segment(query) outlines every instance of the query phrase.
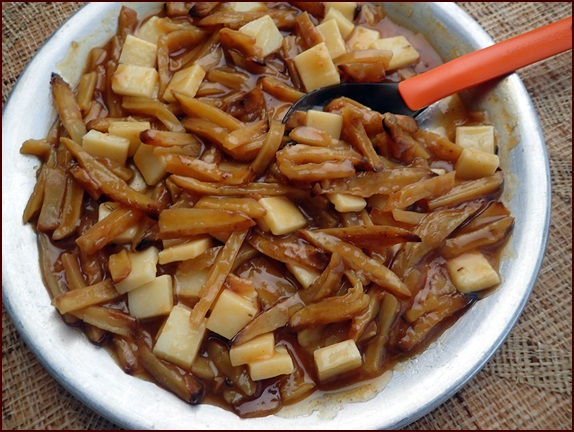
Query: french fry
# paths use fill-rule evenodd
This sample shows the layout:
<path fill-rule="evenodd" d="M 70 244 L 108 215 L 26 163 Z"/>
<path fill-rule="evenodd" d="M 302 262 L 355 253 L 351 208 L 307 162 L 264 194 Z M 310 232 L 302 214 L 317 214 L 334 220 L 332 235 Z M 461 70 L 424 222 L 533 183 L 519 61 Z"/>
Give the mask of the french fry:
<path fill-rule="evenodd" d="M 446 206 L 452 206 L 475 199 L 481 196 L 492 194 L 500 190 L 503 184 L 503 177 L 500 171 L 493 175 L 475 180 L 466 181 L 452 188 L 450 192 L 440 197 L 430 200 L 427 205 L 430 211 Z"/>
<path fill-rule="evenodd" d="M 161 212 L 158 220 L 159 234 L 162 239 L 176 238 L 183 236 L 193 236 L 203 234 L 215 234 L 223 232 L 232 232 L 245 230 L 256 224 L 252 219 L 241 213 L 218 209 L 194 208 L 189 209 L 181 208 L 175 209 L 168 209 Z"/>
<path fill-rule="evenodd" d="M 120 296 L 111 280 L 107 279 L 104 281 L 85 287 L 75 289 L 62 294 L 54 298 L 52 302 L 61 314 L 72 312 L 86 308 L 86 307 L 108 302 L 115 299 Z"/>
<path fill-rule="evenodd" d="M 61 211 L 64 200 L 64 196 L 66 188 L 66 174 L 63 168 L 55 167 L 57 168 L 48 168 L 45 174 L 45 179 L 43 195 L 43 200 L 36 227 L 39 231 L 46 232 L 56 230 L 61 222 Z"/>
<path fill-rule="evenodd" d="M 304 93 L 291 86 L 280 81 L 278 79 L 271 76 L 265 76 L 260 81 L 262 88 L 262 90 L 280 100 L 292 103 L 294 103 L 302 97 Z"/>
<path fill-rule="evenodd" d="M 426 177 L 430 177 L 432 172 L 425 168 L 415 168 L 403 167 L 401 168 L 391 169 L 378 172 L 366 171 L 361 172 L 351 177 L 329 182 L 322 182 L 321 186 L 317 189 L 317 193 L 344 193 L 356 196 L 367 198 L 377 194 L 383 194 L 388 195 L 408 185 L 416 182 Z"/>
<path fill-rule="evenodd" d="M 309 13 L 305 8 L 303 13 L 298 15 L 295 20 L 295 30 L 300 39 L 303 49 L 306 50 L 324 41 L 323 37 L 310 18 Z M 308 5 L 312 5 L 312 11 L 318 13 L 317 6 L 322 6 L 323 11 L 320 15 L 324 15 L 324 6 L 320 3 L 316 3 L 296 2 L 300 5 L 304 4 Z"/>
<path fill-rule="evenodd" d="M 360 248 L 370 250 L 375 250 L 401 243 L 408 242 L 420 242 L 421 238 L 416 234 L 408 230 L 396 227 L 372 225 L 370 226 L 351 226 L 340 228 L 326 228 L 314 230 L 317 232 L 327 234 L 336 237 L 341 240 L 352 244 Z"/>
<path fill-rule="evenodd" d="M 454 257 L 472 249 L 495 244 L 502 241 L 508 234 L 512 227 L 514 222 L 514 218 L 509 216 L 490 223 L 474 231 L 459 235 L 455 237 L 447 239 L 442 249 L 442 253 L 448 258 Z"/>
<path fill-rule="evenodd" d="M 218 165 L 213 163 L 209 163 L 196 158 L 181 154 L 168 153 L 163 156 L 166 167 L 166 171 L 169 173 L 188 177 L 192 177 L 202 181 L 213 182 L 222 182 L 224 178 L 224 173 L 220 170 Z"/>
<path fill-rule="evenodd" d="M 53 240 L 60 240 L 73 234 L 76 230 L 80 222 L 79 220 L 81 215 L 84 195 L 84 189 L 69 175 L 67 175 L 65 194 L 61 215 L 61 220 L 59 225 L 54 232 L 52 236 Z"/>
<path fill-rule="evenodd" d="M 200 155 L 202 144 L 194 135 L 183 132 L 179 132 L 161 131 L 152 129 L 148 129 L 140 134 L 140 139 L 142 143 L 161 147 L 183 147 L 185 146 L 194 149 L 194 153 L 192 156 L 196 157 Z"/>
<path fill-rule="evenodd" d="M 206 103 L 196 98 L 192 98 L 179 92 L 174 92 L 175 97 L 180 103 L 184 111 L 187 115 L 207 120 L 220 127 L 226 129 L 231 132 L 243 128 L 245 125 L 234 117 L 222 110 Z"/>
<path fill-rule="evenodd" d="M 219 186 L 215 184 L 200 181 L 187 177 L 173 175 L 169 178 L 177 185 L 187 190 L 204 195 L 227 196 L 276 196 L 287 195 L 295 199 L 307 197 L 307 193 L 291 186 L 287 186 L 279 183 L 253 182 L 243 186 Z"/>
<path fill-rule="evenodd" d="M 345 179 L 353 176 L 356 172 L 352 161 L 348 160 L 336 161 L 326 161 L 318 163 L 312 163 L 294 164 L 287 160 L 284 160 L 278 164 L 279 169 L 284 176 L 291 180 L 298 182 L 315 182 L 328 179 L 329 180 Z"/>
<path fill-rule="evenodd" d="M 437 198 L 449 192 L 455 185 L 455 172 L 446 174 L 419 181 L 419 182 L 408 185 L 398 191 L 391 193 L 383 209 L 385 211 L 391 211 L 396 208 L 404 209 L 420 200 Z"/>
<path fill-rule="evenodd" d="M 185 132 L 185 128 L 174 113 L 170 111 L 166 105 L 158 100 L 141 96 L 124 96 L 121 106 L 127 111 L 138 114 L 151 116 L 156 118 L 165 125 L 167 129 L 173 132 Z"/>
<path fill-rule="evenodd" d="M 86 129 L 80 108 L 76 100 L 76 97 L 68 84 L 58 75 L 53 72 L 51 80 L 52 92 L 60 120 L 70 136 L 76 143 L 81 144 L 82 138 L 86 133 Z"/>
<path fill-rule="evenodd" d="M 400 280 L 398 276 L 382 264 L 364 254 L 359 248 L 330 235 L 309 230 L 299 230 L 301 236 L 316 246 L 332 253 L 336 252 L 340 254 L 347 265 L 349 265 L 353 270 L 364 272 L 371 281 L 385 288 L 402 297 L 410 297 L 411 294 L 407 286 Z"/>
<path fill-rule="evenodd" d="M 259 177 L 265 172 L 269 165 L 273 163 L 275 155 L 281 144 L 283 135 L 284 135 L 285 125 L 277 120 L 271 120 L 268 132 L 262 146 L 259 151 L 256 157 L 251 164 L 251 169 L 255 176 Z"/>
<path fill-rule="evenodd" d="M 137 209 L 140 209 L 146 212 L 155 213 L 157 209 L 157 203 L 148 196 L 138 192 L 128 186 L 125 182 L 114 175 L 104 166 L 72 140 L 66 138 L 62 138 L 62 142 L 74 156 L 90 176 L 98 185 L 102 192 L 116 201 Z"/>
<path fill-rule="evenodd" d="M 292 315 L 289 320 L 289 327 L 298 328 L 308 326 L 316 326 L 339 322 L 348 320 L 368 308 L 370 300 L 369 296 L 363 291 L 363 286 L 359 283 L 352 288 L 344 295 L 328 297 L 316 303 L 309 304 Z"/>
<path fill-rule="evenodd" d="M 51 146 L 46 139 L 39 139 L 41 140 L 34 139 L 30 139 L 25 141 L 22 145 L 20 149 L 20 153 L 23 154 L 36 156 L 44 160 L 48 158 L 50 152 Z"/>
<path fill-rule="evenodd" d="M 137 326 L 137 319 L 117 309 L 100 306 L 90 306 L 83 309 L 72 312 L 70 314 L 89 324 L 112 333 L 128 337 L 133 333 Z"/>
<path fill-rule="evenodd" d="M 23 214 L 23 222 L 27 223 L 41 210 L 44 197 L 45 188 L 46 184 L 46 179 L 47 173 L 49 168 L 44 164 L 39 170 L 38 176 L 32 192 L 28 200 L 25 208 Z"/>
<path fill-rule="evenodd" d="M 227 150 L 231 151 L 246 145 L 260 137 L 268 131 L 269 127 L 269 122 L 266 120 L 261 120 L 230 132 L 225 138 L 223 145 Z"/>
<path fill-rule="evenodd" d="M 235 386 L 246 396 L 253 396 L 257 390 L 257 386 L 253 380 L 251 379 L 246 366 L 232 366 L 229 354 L 229 349 L 221 343 L 216 341 L 210 341 L 207 346 L 207 352 L 210 358 L 214 363 L 217 368 L 223 375 L 229 379 L 231 383 Z"/>
<path fill-rule="evenodd" d="M 209 271 L 207 278 L 201 289 L 199 301 L 192 310 L 190 320 L 194 325 L 200 325 L 205 319 L 206 315 L 222 288 L 226 278 L 232 269 L 236 258 L 249 231 L 244 231 L 237 231 L 233 232 L 218 255 L 214 264 Z"/>
<path fill-rule="evenodd" d="M 347 141 L 360 153 L 365 156 L 368 167 L 375 172 L 382 170 L 384 166 L 382 161 L 379 158 L 367 134 L 365 127 L 360 118 L 353 109 L 346 107 L 342 109 L 341 113 L 343 117 L 342 138 Z"/>
<path fill-rule="evenodd" d="M 182 374 L 181 369 L 169 364 L 157 357 L 147 345 L 143 342 L 138 344 L 139 357 L 143 366 L 149 374 L 153 376 L 160 385 L 169 390 L 187 403 L 196 404 L 202 399 L 204 392 L 204 388 L 201 382 L 195 376 L 188 372 Z"/>
<path fill-rule="evenodd" d="M 367 346 L 364 367 L 368 371 L 372 373 L 377 373 L 382 369 L 385 358 L 389 354 L 383 350 L 389 338 L 389 333 L 393 322 L 396 318 L 399 312 L 400 304 L 396 297 L 387 292 L 382 299 L 377 318 L 377 333 L 374 339 L 369 342 Z"/>
<path fill-rule="evenodd" d="M 136 209 L 119 206 L 103 219 L 95 224 L 75 240 L 83 252 L 89 255 L 101 249 L 114 240 L 118 236 L 131 227 L 137 224 L 142 218 L 144 214 Z"/>
<path fill-rule="evenodd" d="M 244 327 L 233 339 L 233 344 L 242 344 L 256 337 L 266 333 L 271 332 L 286 325 L 293 314 L 304 307 L 305 305 L 298 294 L 292 296 L 278 302 L 268 309 L 259 314 Z"/>
<path fill-rule="evenodd" d="M 252 198 L 221 197 L 215 196 L 204 196 L 198 200 L 194 207 L 197 208 L 216 209 L 220 209 L 243 213 L 253 219 L 257 219 L 262 217 L 266 214 L 266 210 L 258 201 Z"/>
<path fill-rule="evenodd" d="M 252 231 L 248 239 L 249 243 L 256 249 L 262 253 L 278 261 L 301 266 L 308 266 L 318 270 L 323 270 L 327 264 L 327 256 L 315 247 L 300 241 L 295 234 L 290 235 L 279 239 L 256 229 Z"/>

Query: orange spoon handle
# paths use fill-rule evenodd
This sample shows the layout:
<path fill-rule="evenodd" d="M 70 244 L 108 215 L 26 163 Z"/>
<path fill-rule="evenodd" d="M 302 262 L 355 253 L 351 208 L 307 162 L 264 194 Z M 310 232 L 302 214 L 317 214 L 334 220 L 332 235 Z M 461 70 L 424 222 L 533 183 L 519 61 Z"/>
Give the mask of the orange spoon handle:
<path fill-rule="evenodd" d="M 520 68 L 568 50 L 572 48 L 572 16 L 474 52 L 470 53 L 448 62 L 429 71 L 401 82 L 398 87 L 400 93 L 408 107 L 415 111 L 423 108 L 443 98 L 495 78 L 508 74 Z"/>

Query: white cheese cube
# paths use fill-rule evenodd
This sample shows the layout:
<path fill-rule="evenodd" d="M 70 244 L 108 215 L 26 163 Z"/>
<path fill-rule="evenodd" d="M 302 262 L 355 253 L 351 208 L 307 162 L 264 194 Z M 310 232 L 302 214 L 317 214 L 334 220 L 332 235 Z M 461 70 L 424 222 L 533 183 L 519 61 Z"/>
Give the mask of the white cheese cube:
<path fill-rule="evenodd" d="M 141 144 L 133 157 L 134 162 L 144 178 L 147 184 L 152 186 L 155 185 L 165 177 L 167 173 L 165 162 L 163 158 L 154 153 L 154 146 L 145 144 Z"/>
<path fill-rule="evenodd" d="M 129 292 L 128 293 L 128 306 L 131 315 L 137 318 L 144 319 L 169 314 L 173 307 L 173 299 L 172 278 L 169 274 L 164 274 L 145 284 Z"/>
<path fill-rule="evenodd" d="M 261 49 L 263 58 L 281 49 L 282 45 L 283 37 L 273 20 L 268 14 L 262 17 L 246 24 L 239 29 L 239 32 L 252 36 L 256 40 L 255 45 Z"/>
<path fill-rule="evenodd" d="M 335 19 L 331 19 L 323 22 L 320 25 L 316 26 L 317 29 L 322 35 L 330 55 L 333 60 L 347 51 L 347 47 Z"/>
<path fill-rule="evenodd" d="M 353 30 L 355 26 L 353 22 L 347 18 L 345 16 L 341 11 L 332 7 L 328 9 L 322 22 L 325 22 L 333 18 L 336 21 L 343 39 L 346 39 L 350 35 Z"/>
<path fill-rule="evenodd" d="M 376 30 L 375 30 L 360 26 L 356 26 L 355 28 L 347 40 L 347 44 L 351 50 L 364 50 L 368 49 L 372 44 L 380 38 L 380 33 Z"/>
<path fill-rule="evenodd" d="M 115 93 L 126 96 L 132 96 L 153 97 L 159 77 L 157 70 L 153 68 L 133 65 L 119 64 L 112 78 L 112 88 Z"/>
<path fill-rule="evenodd" d="M 357 212 L 362 210 L 367 206 L 367 202 L 364 198 L 356 196 L 340 193 L 328 193 L 327 196 L 337 211 L 342 213 L 349 212 Z"/>
<path fill-rule="evenodd" d="M 157 267 L 159 251 L 157 248 L 152 246 L 140 252 L 128 252 L 131 264 L 131 270 L 128 276 L 121 281 L 115 284 L 117 291 L 121 294 L 123 294 L 133 290 L 155 279 L 157 271 Z"/>
<path fill-rule="evenodd" d="M 159 252 L 159 264 L 166 264 L 172 262 L 192 259 L 198 256 L 212 246 L 212 237 L 207 235 L 205 236 L 201 236 L 185 243 L 179 244 L 166 248 Z"/>
<path fill-rule="evenodd" d="M 232 345 L 229 352 L 232 366 L 237 366 L 263 359 L 269 358 L 274 355 L 275 343 L 274 333 L 272 332 L 258 336 L 240 345 Z"/>
<path fill-rule="evenodd" d="M 251 300 L 245 298 L 227 289 L 224 289 L 217 300 L 207 321 L 207 328 L 212 331 L 228 339 L 232 339 L 247 323 L 253 319 L 258 312 L 258 309 Z"/>
<path fill-rule="evenodd" d="M 294 371 L 294 366 L 292 358 L 284 346 L 277 346 L 274 353 L 270 358 L 255 361 L 248 364 L 249 372 L 252 380 L 256 381 L 274 377 L 281 375 L 290 374 Z"/>
<path fill-rule="evenodd" d="M 82 137 L 82 145 L 85 151 L 93 156 L 107 158 L 115 160 L 123 164 L 126 162 L 128 155 L 130 144 L 129 140 L 92 129 Z"/>
<path fill-rule="evenodd" d="M 283 235 L 304 227 L 307 223 L 307 221 L 301 212 L 293 202 L 286 197 L 279 196 L 261 198 L 258 202 L 265 208 L 267 213 L 261 218 L 265 225 L 275 235 Z"/>
<path fill-rule="evenodd" d="M 175 275 L 175 282 L 176 292 L 178 296 L 189 297 L 199 297 L 200 291 L 207 278 L 209 271 L 208 267 L 204 269 L 195 269 L 184 272 L 178 270 Z"/>
<path fill-rule="evenodd" d="M 455 164 L 456 176 L 462 179 L 476 179 L 488 176 L 493 175 L 499 166 L 500 162 L 498 156 L 494 154 L 472 149 L 473 148 L 464 148 Z"/>
<path fill-rule="evenodd" d="M 265 2 L 228 2 L 227 5 L 233 10 L 237 12 L 242 12 L 255 11 L 266 10 Z"/>
<path fill-rule="evenodd" d="M 303 288 L 307 288 L 320 276 L 320 272 L 313 269 L 289 263 L 285 263 L 287 268 L 295 277 L 303 287 Z"/>
<path fill-rule="evenodd" d="M 357 8 L 357 2 L 324 2 L 327 12 L 332 8 L 338 10 L 345 18 L 351 22 L 355 21 L 354 20 L 355 12 Z"/>
<path fill-rule="evenodd" d="M 123 243 L 131 242 L 135 237 L 138 231 L 139 225 L 134 225 L 126 230 L 121 234 L 114 238 L 114 242 Z M 121 205 L 116 202 L 106 202 L 100 204 L 98 208 L 98 221 L 102 220 L 110 214 L 115 209 Z"/>
<path fill-rule="evenodd" d="M 153 349 L 154 354 L 185 369 L 189 369 L 195 360 L 204 337 L 205 333 L 205 324 L 199 327 L 195 327 L 190 320 L 191 311 L 186 307 L 182 305 L 175 305 L 171 311 L 166 321 L 160 331 L 156 342 Z"/>
<path fill-rule="evenodd" d="M 376 40 L 371 44 L 371 48 L 391 51 L 394 52 L 387 68 L 389 71 L 399 69 L 415 63 L 420 57 L 418 52 L 407 40 L 404 36 L 394 36 L 396 37 L 385 38 Z"/>
<path fill-rule="evenodd" d="M 294 63 L 307 92 L 309 92 L 318 88 L 340 83 L 340 76 L 338 71 L 331 58 L 325 43 L 323 42 L 297 55 L 294 59 Z"/>
<path fill-rule="evenodd" d="M 172 90 L 180 92 L 185 95 L 191 97 L 195 96 L 206 74 L 203 68 L 197 64 L 195 64 L 187 68 L 177 71 L 173 76 L 169 83 L 163 96 L 164 100 L 171 103 L 176 101 L 176 98 L 172 95 Z"/>
<path fill-rule="evenodd" d="M 455 140 L 456 144 L 464 148 L 469 148 L 493 154 L 495 153 L 494 127 L 489 125 L 484 125 L 480 126 L 458 126 L 456 129 L 456 135 Z"/>
<path fill-rule="evenodd" d="M 154 44 L 157 44 L 158 38 L 162 36 L 173 30 L 169 27 L 173 27 L 173 25 L 170 26 L 166 18 L 161 18 L 157 16 L 153 16 L 143 24 L 141 26 L 135 33 L 134 35 L 139 38 L 147 41 Z"/>
<path fill-rule="evenodd" d="M 463 293 L 470 293 L 492 287 L 500 283 L 500 277 L 481 252 L 468 252 L 446 262 L 446 267 L 452 281 L 457 289 Z"/>
<path fill-rule="evenodd" d="M 152 68 L 155 67 L 157 54 L 157 45 L 131 35 L 127 35 L 126 39 L 122 48 L 119 60 L 119 64 L 127 64 Z"/>
<path fill-rule="evenodd" d="M 339 114 L 329 112 L 325 112 L 316 110 L 307 110 L 306 125 L 308 126 L 317 128 L 326 132 L 335 139 L 339 139 L 341 134 L 342 126 L 342 116 Z"/>
<path fill-rule="evenodd" d="M 141 143 L 140 137 L 140 133 L 151 128 L 150 122 L 144 121 L 116 121 L 111 123 L 108 129 L 108 134 L 128 139 L 130 143 L 129 145 L 128 156 L 132 158 Z"/>
<path fill-rule="evenodd" d="M 318 375 L 320 381 L 324 381 L 335 376 L 345 373 L 360 367 L 362 363 L 361 355 L 354 341 L 352 340 L 347 340 L 318 349 L 314 351 L 314 359 Z"/>

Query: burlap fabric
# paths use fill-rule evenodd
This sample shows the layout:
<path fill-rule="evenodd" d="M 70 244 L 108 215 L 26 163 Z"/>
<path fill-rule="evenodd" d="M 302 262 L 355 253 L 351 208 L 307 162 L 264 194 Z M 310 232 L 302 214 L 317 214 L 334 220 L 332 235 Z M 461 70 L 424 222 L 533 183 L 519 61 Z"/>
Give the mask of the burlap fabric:
<path fill-rule="evenodd" d="M 546 254 L 537 284 L 519 321 L 497 353 L 477 375 L 453 397 L 431 413 L 410 425 L 407 429 L 572 429 L 572 212 L 572 51 L 518 71 L 531 96 L 539 116 L 549 152 L 553 191 L 551 227 Z M 2 429 L 118 429 L 118 427 L 87 407 L 58 384 L 41 365 L 20 338 L 7 312 L 2 309 Z M 2 3 L 2 98 L 3 106 L 13 86 L 26 65 L 45 40 L 83 3 L 20 3 Z M 572 2 L 524 2 L 520 3 L 460 2 L 460 6 L 473 16 L 497 42 L 572 14 Z"/>

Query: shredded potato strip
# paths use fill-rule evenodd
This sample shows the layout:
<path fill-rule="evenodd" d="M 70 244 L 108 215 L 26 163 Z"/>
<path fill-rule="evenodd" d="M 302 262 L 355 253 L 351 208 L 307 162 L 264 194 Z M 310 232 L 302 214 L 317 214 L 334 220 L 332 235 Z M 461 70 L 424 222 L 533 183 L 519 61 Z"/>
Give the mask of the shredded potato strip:
<path fill-rule="evenodd" d="M 173 132 L 185 132 L 185 129 L 175 114 L 163 103 L 156 99 L 144 97 L 145 96 L 124 96 L 122 102 L 122 107 L 126 110 L 134 113 L 153 116 L 163 123 L 167 129 Z"/>
<path fill-rule="evenodd" d="M 385 288 L 402 297 L 408 297 L 411 295 L 409 290 L 405 284 L 400 280 L 398 276 L 378 261 L 364 254 L 361 249 L 346 242 L 341 241 L 336 237 L 323 233 L 310 230 L 300 230 L 299 233 L 307 240 L 316 246 L 332 253 L 336 252 L 340 254 L 347 265 L 356 271 L 364 272 L 371 281 Z"/>
<path fill-rule="evenodd" d="M 195 305 L 191 312 L 190 320 L 195 326 L 199 327 L 205 318 L 207 313 L 220 292 L 227 277 L 234 266 L 234 262 L 245 239 L 249 231 L 245 230 L 243 231 L 236 231 L 232 233 L 219 254 L 213 266 L 211 267 L 206 280 L 201 289 L 199 302 Z"/>
<path fill-rule="evenodd" d="M 345 295 L 328 297 L 318 302 L 306 306 L 292 315 L 289 320 L 289 327 L 299 328 L 307 326 L 315 326 L 322 325 L 349 320 L 366 309 L 369 305 L 370 299 L 368 295 L 364 293 L 362 284 L 358 283 L 352 288 L 348 290 Z"/>
<path fill-rule="evenodd" d="M 376 373 L 381 371 L 385 359 L 388 355 L 384 348 L 389 338 L 389 334 L 391 327 L 397 316 L 400 310 L 400 304 L 396 297 L 387 292 L 382 299 L 377 317 L 377 326 L 378 328 L 376 336 L 368 343 L 365 353 L 364 369 L 372 373 Z"/>
<path fill-rule="evenodd" d="M 127 337 L 130 336 L 137 326 L 137 319 L 130 315 L 119 310 L 102 306 L 89 306 L 89 307 L 71 312 L 71 314 L 85 322 L 104 330 Z"/>
<path fill-rule="evenodd" d="M 416 168 L 404 167 L 402 168 L 390 169 L 377 172 L 367 171 L 361 172 L 349 178 L 327 182 L 322 182 L 320 188 L 318 188 L 319 193 L 343 193 L 366 198 L 378 194 L 390 194 L 408 185 L 416 182 L 426 177 L 430 177 L 432 173 L 428 168 Z"/>
<path fill-rule="evenodd" d="M 437 198 L 449 192 L 455 185 L 455 177 L 456 173 L 455 171 L 408 185 L 390 195 L 383 210 L 390 211 L 395 208 L 404 209 L 420 200 Z"/>
<path fill-rule="evenodd" d="M 161 385 L 168 389 L 186 402 L 191 404 L 195 404 L 201 401 L 204 391 L 203 384 L 195 377 L 190 373 L 182 373 L 179 369 L 174 366 L 170 365 L 158 358 L 144 342 L 138 344 L 138 349 L 141 361 L 144 367 L 157 381 Z"/>
<path fill-rule="evenodd" d="M 265 233 L 255 228 L 250 235 L 248 240 L 251 245 L 262 253 L 278 261 L 301 266 L 308 266 L 315 269 L 323 270 L 327 264 L 328 257 L 314 246 L 308 244 L 300 240 L 295 234 L 286 236 L 278 239 Z"/>
<path fill-rule="evenodd" d="M 196 208 L 171 208 L 161 211 L 158 222 L 160 238 L 166 239 L 205 234 L 218 234 L 224 232 L 242 231 L 247 229 L 256 224 L 252 219 L 242 213 L 220 209 Z"/>
<path fill-rule="evenodd" d="M 60 120 L 71 138 L 78 144 L 82 143 L 82 138 L 86 133 L 86 127 L 84 123 L 80 108 L 76 100 L 76 97 L 69 85 L 57 74 L 52 74 L 52 78 L 51 82 L 52 88 L 52 92 Z"/>
<path fill-rule="evenodd" d="M 64 201 L 61 214 L 61 220 L 59 225 L 54 232 L 52 236 L 54 240 L 60 240 L 73 234 L 76 230 L 80 222 L 84 195 L 84 190 L 81 185 L 74 180 L 69 174 L 67 176 Z"/>
<path fill-rule="evenodd" d="M 62 314 L 83 309 L 87 307 L 113 300 L 120 295 L 115 288 L 114 283 L 110 280 L 106 279 L 93 285 L 72 290 L 57 296 L 52 302 L 60 312 Z"/>
<path fill-rule="evenodd" d="M 98 185 L 102 192 L 111 198 L 130 207 L 134 207 L 150 213 L 155 213 L 157 210 L 157 204 L 153 199 L 148 196 L 136 191 L 128 186 L 126 182 L 120 179 L 112 173 L 103 165 L 85 151 L 82 147 L 71 140 L 63 137 L 61 141 L 68 149 L 78 161 L 80 164 Z"/>
<path fill-rule="evenodd" d="M 76 242 L 83 252 L 90 255 L 104 247 L 111 242 L 117 237 L 136 224 L 141 220 L 144 215 L 140 210 L 123 207 L 118 207 L 103 219 L 95 224 L 76 239 Z"/>
<path fill-rule="evenodd" d="M 231 132 L 245 127 L 246 125 L 221 109 L 195 98 L 190 97 L 176 91 L 174 94 L 176 98 L 180 103 L 182 108 L 187 115 L 207 120 L 215 124 L 220 127 L 224 128 Z"/>
<path fill-rule="evenodd" d="M 397 274 L 404 277 L 411 268 L 422 259 L 424 255 L 441 244 L 447 236 L 451 233 L 474 213 L 478 210 L 478 206 L 468 206 L 461 209 L 453 209 L 449 208 L 441 209 L 426 215 L 415 229 L 414 232 L 420 236 L 422 240 L 420 243 L 406 243 L 398 253 L 392 266 L 392 270 Z"/>
<path fill-rule="evenodd" d="M 278 183 L 257 182 L 248 184 L 243 186 L 219 186 L 213 183 L 204 182 L 188 177 L 173 175 L 170 177 L 176 185 L 193 192 L 205 195 L 226 196 L 276 196 L 287 195 L 295 198 L 303 198 L 307 197 L 308 193 L 297 188 Z"/>

